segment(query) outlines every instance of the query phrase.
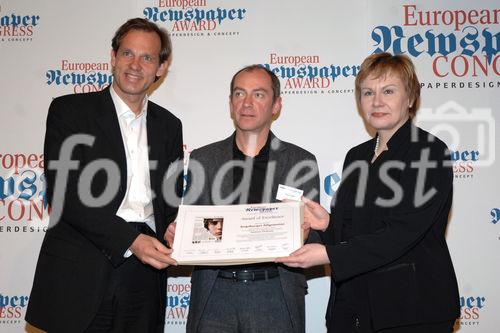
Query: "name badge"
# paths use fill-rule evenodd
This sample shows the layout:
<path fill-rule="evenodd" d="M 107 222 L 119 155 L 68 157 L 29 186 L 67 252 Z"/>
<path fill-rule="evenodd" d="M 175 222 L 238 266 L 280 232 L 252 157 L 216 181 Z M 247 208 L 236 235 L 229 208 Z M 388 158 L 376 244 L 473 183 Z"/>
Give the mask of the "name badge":
<path fill-rule="evenodd" d="M 301 201 L 301 198 L 303 194 L 303 190 L 280 184 L 279 183 L 276 199 L 282 201 L 286 199 L 288 200 L 297 201 Z"/>

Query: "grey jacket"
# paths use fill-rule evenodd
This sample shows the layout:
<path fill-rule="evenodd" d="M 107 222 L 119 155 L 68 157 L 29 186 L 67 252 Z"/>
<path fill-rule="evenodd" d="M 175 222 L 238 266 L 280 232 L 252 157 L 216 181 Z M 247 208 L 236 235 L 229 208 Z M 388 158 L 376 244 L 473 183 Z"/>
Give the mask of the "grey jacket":
<path fill-rule="evenodd" d="M 188 188 L 184 200 L 185 204 L 209 205 L 218 204 L 228 204 L 232 199 L 227 200 L 233 189 L 233 182 L 231 169 L 227 169 L 227 163 L 233 159 L 233 145 L 235 133 L 228 138 L 194 150 L 191 154 L 189 165 Z M 265 187 L 264 198 L 269 198 L 263 202 L 276 202 L 277 184 L 287 185 L 302 189 L 305 196 L 319 202 L 319 174 L 316 160 L 313 154 L 295 145 L 279 140 L 271 131 L 271 144 L 269 152 L 269 163 L 268 168 L 275 168 L 274 179 L 275 188 Z M 307 289 L 307 283 L 302 270 L 279 266 L 280 280 L 286 304 L 289 311 L 295 333 L 305 332 L 305 303 L 304 299 Z M 210 293 L 218 274 L 218 270 L 210 267 L 195 267 L 192 276 L 192 287 L 187 326 L 187 332 L 197 332 L 199 328 L 199 323 Z M 204 177 L 200 176 L 200 172 L 204 173 Z"/>

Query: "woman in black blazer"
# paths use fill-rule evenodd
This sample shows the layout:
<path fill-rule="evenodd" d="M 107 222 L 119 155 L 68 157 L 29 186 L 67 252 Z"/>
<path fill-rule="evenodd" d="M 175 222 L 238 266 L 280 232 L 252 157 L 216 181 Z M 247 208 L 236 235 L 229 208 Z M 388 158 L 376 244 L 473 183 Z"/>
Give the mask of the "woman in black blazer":
<path fill-rule="evenodd" d="M 436 137 L 413 125 L 412 120 L 418 108 L 420 93 L 420 85 L 411 60 L 405 56 L 382 53 L 369 56 L 363 63 L 355 82 L 355 94 L 358 107 L 366 123 L 377 131 L 376 137 L 353 148 L 347 153 L 343 167 L 342 182 L 332 203 L 331 216 L 319 204 L 306 200 L 304 224 L 322 231 L 323 244 L 307 244 L 287 257 L 276 260 L 292 267 L 307 267 L 331 263 L 332 288 L 326 318 L 329 332 L 339 333 L 362 332 L 451 333 L 455 319 L 459 316 L 459 298 L 456 278 L 445 239 L 445 231 L 452 200 L 453 175 L 448 150 L 445 144 Z"/>

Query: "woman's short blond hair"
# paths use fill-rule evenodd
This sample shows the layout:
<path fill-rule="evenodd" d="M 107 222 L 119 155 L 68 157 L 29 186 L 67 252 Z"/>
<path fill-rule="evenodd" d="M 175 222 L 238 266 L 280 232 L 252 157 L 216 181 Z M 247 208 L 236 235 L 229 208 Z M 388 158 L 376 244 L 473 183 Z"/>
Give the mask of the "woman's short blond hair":
<path fill-rule="evenodd" d="M 420 91 L 421 89 L 419 80 L 415 71 L 415 67 L 410 58 L 405 55 L 393 55 L 389 53 L 379 53 L 377 54 L 372 54 L 364 60 L 356 77 L 355 84 L 355 95 L 358 108 L 360 108 L 361 92 L 361 83 L 368 77 L 376 78 L 383 77 L 387 75 L 397 75 L 401 80 L 404 83 L 406 91 L 409 97 L 409 101 L 410 105 L 409 110 L 410 119 L 414 117 L 418 109 L 420 102 Z"/>

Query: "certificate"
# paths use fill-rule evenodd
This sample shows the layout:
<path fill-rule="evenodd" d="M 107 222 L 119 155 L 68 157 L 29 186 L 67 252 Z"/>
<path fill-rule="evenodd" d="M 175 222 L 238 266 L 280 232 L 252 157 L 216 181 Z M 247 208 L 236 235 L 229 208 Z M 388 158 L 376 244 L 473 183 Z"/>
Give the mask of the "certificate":
<path fill-rule="evenodd" d="M 176 231 L 174 240 L 172 257 L 180 264 L 193 265 L 227 265 L 272 262 L 276 257 L 287 256 L 303 245 L 303 234 L 301 226 L 303 222 L 303 202 L 284 202 L 280 203 L 261 204 L 213 206 L 180 205 L 178 213 Z"/>

